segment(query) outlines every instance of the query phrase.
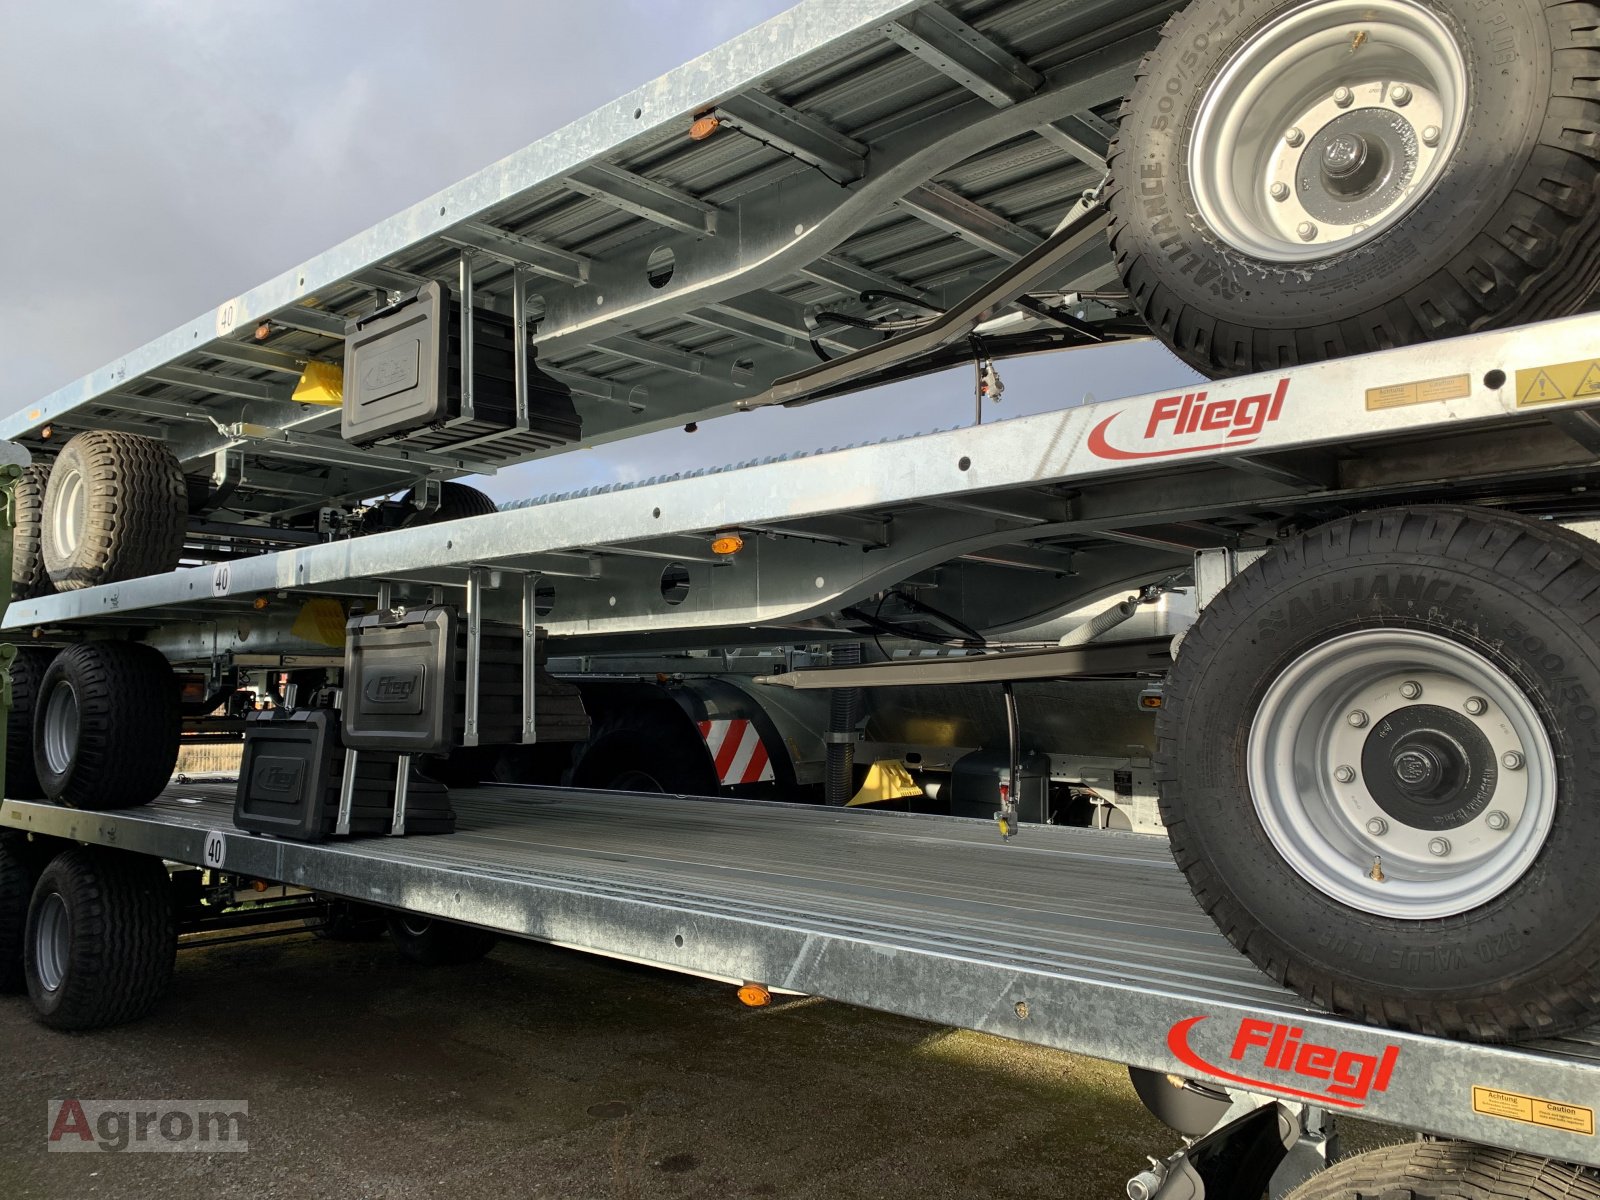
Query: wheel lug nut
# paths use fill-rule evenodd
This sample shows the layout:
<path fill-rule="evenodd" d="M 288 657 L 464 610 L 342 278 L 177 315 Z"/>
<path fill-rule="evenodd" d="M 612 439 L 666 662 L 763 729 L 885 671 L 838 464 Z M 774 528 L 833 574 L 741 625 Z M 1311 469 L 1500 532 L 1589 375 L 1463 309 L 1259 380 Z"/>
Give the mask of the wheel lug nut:
<path fill-rule="evenodd" d="M 1280 202 L 1286 200 L 1290 194 L 1290 190 L 1287 184 L 1280 181 L 1273 184 L 1270 189 L 1270 193 L 1273 199 Z"/>
<path fill-rule="evenodd" d="M 1334 772 L 1334 777 L 1338 782 L 1347 784 L 1353 781 L 1356 776 L 1355 770 L 1351 767 L 1347 765 L 1339 765 Z"/>
<path fill-rule="evenodd" d="M 1486 825 L 1493 831 L 1503 831 L 1509 828 L 1510 820 L 1507 814 L 1499 810 L 1493 810 L 1486 814 Z"/>
<path fill-rule="evenodd" d="M 1487 708 L 1487 701 L 1480 697 L 1473 696 L 1467 698 L 1463 705 L 1464 709 L 1469 715 L 1478 716 L 1483 714 Z"/>
<path fill-rule="evenodd" d="M 1310 222 L 1302 222 L 1297 228 L 1298 236 L 1303 240 L 1308 242 L 1315 239 L 1318 231 L 1316 225 Z"/>
<path fill-rule="evenodd" d="M 1429 125 L 1424 128 L 1421 133 L 1421 139 L 1426 146 L 1433 147 L 1438 145 L 1441 137 L 1441 130 L 1436 126 Z"/>
<path fill-rule="evenodd" d="M 1297 127 L 1291 127 L 1284 135 L 1285 142 L 1291 147 L 1297 147 L 1301 145 L 1304 140 L 1304 133 Z"/>
<path fill-rule="evenodd" d="M 1406 85 L 1397 85 L 1391 89 L 1390 96 L 1392 103 L 1399 108 L 1409 104 L 1412 98 L 1412 93 Z"/>
<path fill-rule="evenodd" d="M 1355 728 L 1363 728 L 1368 724 L 1369 720 L 1368 714 L 1364 711 L 1358 709 L 1350 712 L 1347 717 L 1347 721 L 1349 725 Z"/>
<path fill-rule="evenodd" d="M 1503 765 L 1510 770 L 1518 770 L 1522 768 L 1524 764 L 1524 757 L 1519 751 L 1509 751 L 1503 755 L 1501 760 Z"/>
<path fill-rule="evenodd" d="M 1353 102 L 1354 96 L 1352 91 L 1347 87 L 1341 86 L 1336 89 L 1333 94 L 1333 99 L 1336 105 L 1340 107 L 1347 107 Z"/>
<path fill-rule="evenodd" d="M 1418 683 L 1414 681 L 1405 681 L 1400 685 L 1399 690 L 1401 696 L 1408 700 L 1416 700 L 1422 693 L 1422 686 Z"/>
<path fill-rule="evenodd" d="M 1439 836 L 1428 841 L 1428 852 L 1436 857 L 1444 857 L 1450 854 L 1452 844 L 1446 839 Z"/>
<path fill-rule="evenodd" d="M 1386 834 L 1388 830 L 1387 822 L 1381 818 L 1375 817 L 1368 820 L 1366 824 L 1366 828 L 1369 833 L 1374 836 L 1380 837 Z"/>

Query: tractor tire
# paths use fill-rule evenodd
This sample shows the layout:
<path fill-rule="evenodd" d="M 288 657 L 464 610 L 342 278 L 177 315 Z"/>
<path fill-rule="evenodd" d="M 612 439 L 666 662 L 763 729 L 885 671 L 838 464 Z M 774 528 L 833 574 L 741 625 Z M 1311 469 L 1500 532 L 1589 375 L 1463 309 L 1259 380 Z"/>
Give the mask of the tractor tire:
<path fill-rule="evenodd" d="M 44 498 L 50 473 L 49 465 L 32 465 L 25 468 L 14 489 L 15 528 L 13 533 L 12 600 L 26 600 L 49 594 L 54 591 L 44 564 L 41 541 Z"/>
<path fill-rule="evenodd" d="M 1401 1144 L 1369 1151 L 1345 1159 L 1306 1180 L 1287 1194 L 1285 1200 L 1419 1200 L 1526 1200 L 1536 1197 L 1561 1197 L 1567 1200 L 1600 1200 L 1600 1179 L 1581 1168 L 1530 1155 L 1457 1142 L 1424 1142 Z"/>
<path fill-rule="evenodd" d="M 153 648 L 140 643 L 101 641 L 80 643 L 59 652 L 44 673 L 39 690 L 33 740 L 35 772 L 47 798 L 78 809 L 105 810 L 148 804 L 167 786 L 175 765 L 180 738 L 181 710 L 178 683 L 165 658 Z"/>
<path fill-rule="evenodd" d="M 440 502 L 438 508 L 432 510 L 414 509 L 402 523 L 403 529 L 493 513 L 498 510 L 495 501 L 485 493 L 468 485 L 452 481 L 445 481 L 440 484 Z M 407 494 L 402 503 L 409 506 L 416 504 L 417 493 L 414 489 Z"/>
<path fill-rule="evenodd" d="M 37 700 L 45 673 L 57 654 L 53 648 L 23 646 L 18 648 L 10 668 L 12 691 L 12 707 L 7 717 L 5 771 L 5 794 L 12 799 L 39 799 L 46 796 L 34 763 L 34 735 Z"/>
<path fill-rule="evenodd" d="M 408 961 L 425 966 L 465 965 L 482 959 L 498 942 L 499 936 L 493 932 L 438 919 L 407 913 L 391 913 L 388 918 L 388 930 L 397 949 Z"/>
<path fill-rule="evenodd" d="M 591 789 L 696 796 L 716 796 L 721 788 L 712 758 L 677 706 L 665 704 L 622 707 L 609 712 L 595 727 L 589 739 L 575 751 L 568 786 Z"/>
<path fill-rule="evenodd" d="M 305 924 L 315 937 L 326 941 L 355 943 L 377 941 L 387 928 L 386 914 L 375 907 L 338 897 L 319 897 L 324 907 L 324 916 L 317 918 L 305 918 Z"/>
<path fill-rule="evenodd" d="M 23 835 L 0 831 L 0 995 L 22 994 L 27 990 L 23 966 L 23 943 L 30 897 L 34 885 L 36 861 Z"/>
<path fill-rule="evenodd" d="M 1334 521 L 1277 547 L 1239 574 L 1201 613 L 1186 635 L 1166 684 L 1157 729 L 1161 807 L 1173 852 L 1201 904 L 1231 941 L 1274 979 L 1320 1005 L 1382 1025 L 1481 1041 L 1510 1041 L 1571 1031 L 1600 1019 L 1600 807 L 1591 801 L 1600 790 L 1600 546 L 1550 523 L 1488 510 L 1439 506 L 1373 512 Z"/>
<path fill-rule="evenodd" d="M 1579 310 L 1600 281 L 1600 97 L 1587 81 L 1600 75 L 1600 24 L 1589 7 L 1564 0 L 1318 0 L 1196 0 L 1169 21 L 1125 102 L 1110 159 L 1111 240 L 1118 267 L 1138 313 L 1181 359 L 1210 376 L 1262 371 L 1570 314 Z"/>
<path fill-rule="evenodd" d="M 59 854 L 43 869 L 32 893 L 24 944 L 24 964 L 28 993 L 43 1024 L 60 1030 L 87 1030 L 125 1023 L 147 1015 L 165 994 L 173 972 L 177 942 L 170 878 L 160 859 L 118 851 L 76 846 Z"/>
<path fill-rule="evenodd" d="M 187 485 L 179 463 L 163 443 L 148 437 L 118 432 L 88 431 L 69 440 L 52 467 L 44 498 L 41 545 L 45 569 L 57 590 L 72 590 L 171 571 L 180 560 L 188 513 Z"/>

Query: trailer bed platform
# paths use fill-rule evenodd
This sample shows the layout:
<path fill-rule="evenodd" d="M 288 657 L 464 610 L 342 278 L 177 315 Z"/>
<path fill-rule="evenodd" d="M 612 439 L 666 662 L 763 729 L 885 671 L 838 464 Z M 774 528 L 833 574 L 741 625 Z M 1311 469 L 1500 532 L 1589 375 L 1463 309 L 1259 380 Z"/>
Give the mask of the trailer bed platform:
<path fill-rule="evenodd" d="M 1600 1104 L 1600 1032 L 1517 1048 L 1474 1045 L 1362 1026 L 1312 1010 L 1262 975 L 1224 940 L 1197 906 L 1162 839 L 1039 825 L 1004 843 L 987 822 L 797 805 L 513 787 L 454 789 L 458 833 L 303 844 L 247 834 L 232 827 L 232 783 L 175 784 L 150 807 L 99 814 L 16 800 L 0 805 L 0 828 L 126 849 L 495 929 L 510 934 L 710 977 L 754 982 L 1173 1073 L 1479 1142 L 1600 1166 L 1593 1112 Z"/>

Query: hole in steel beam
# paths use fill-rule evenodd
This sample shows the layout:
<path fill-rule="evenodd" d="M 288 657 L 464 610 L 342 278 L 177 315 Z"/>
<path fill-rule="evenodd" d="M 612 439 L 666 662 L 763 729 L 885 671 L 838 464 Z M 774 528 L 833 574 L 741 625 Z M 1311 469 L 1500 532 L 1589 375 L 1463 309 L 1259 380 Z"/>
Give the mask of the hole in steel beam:
<path fill-rule="evenodd" d="M 657 246 L 648 256 L 646 267 L 646 280 L 652 288 L 659 289 L 665 286 L 672 279 L 675 269 L 675 253 L 669 246 Z"/>
<path fill-rule="evenodd" d="M 688 570 L 683 564 L 672 562 L 663 570 L 660 581 L 660 592 L 665 603 L 674 606 L 682 603 L 689 593 L 690 587 L 690 575 Z"/>

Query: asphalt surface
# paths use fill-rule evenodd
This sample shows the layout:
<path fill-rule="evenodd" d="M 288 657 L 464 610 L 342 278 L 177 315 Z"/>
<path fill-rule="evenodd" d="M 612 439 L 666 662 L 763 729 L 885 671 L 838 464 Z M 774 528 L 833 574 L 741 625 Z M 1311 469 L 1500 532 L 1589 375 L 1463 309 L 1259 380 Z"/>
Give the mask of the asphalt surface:
<path fill-rule="evenodd" d="M 1165 1155 L 1179 1143 L 1139 1105 L 1120 1066 L 813 999 L 781 1000 L 765 1010 L 742 1007 L 730 987 L 540 946 L 505 941 L 478 965 L 428 969 L 403 962 L 388 943 L 334 944 L 299 936 L 182 951 L 173 995 L 153 1018 L 119 1029 L 72 1036 L 38 1026 L 24 998 L 0 997 L 0 1197 L 15 1200 L 229 1197 L 349 1200 L 429 1196 L 603 1198 L 942 1198 L 1116 1198 L 1148 1154 Z M 47 1153 L 47 1102 L 64 1098 L 247 1100 L 248 1154 Z"/>

